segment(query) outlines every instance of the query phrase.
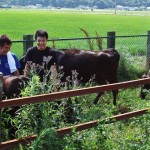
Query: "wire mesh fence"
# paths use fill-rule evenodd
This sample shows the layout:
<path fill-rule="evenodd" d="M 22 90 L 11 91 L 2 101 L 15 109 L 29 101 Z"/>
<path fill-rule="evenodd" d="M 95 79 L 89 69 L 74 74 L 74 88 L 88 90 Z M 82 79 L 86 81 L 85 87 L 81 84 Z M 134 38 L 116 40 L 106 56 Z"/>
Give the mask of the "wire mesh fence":
<path fill-rule="evenodd" d="M 47 45 L 55 49 L 68 49 L 75 48 L 85 50 L 101 50 L 109 48 L 114 47 L 120 52 L 121 57 L 125 57 L 124 56 L 128 59 L 128 65 L 131 64 L 133 64 L 136 68 L 136 70 L 142 71 L 146 69 L 146 64 L 150 64 L 150 60 L 149 60 L 147 55 L 150 50 L 148 44 L 150 41 L 148 42 L 149 37 L 149 33 L 148 35 L 142 35 L 122 36 L 115 36 L 115 33 L 113 37 L 112 31 L 111 33 L 112 35 L 111 36 L 103 37 L 96 37 L 84 38 L 80 38 L 64 39 L 66 38 L 60 39 L 49 39 Z M 17 54 L 18 58 L 21 58 L 23 54 L 27 51 L 28 48 L 34 45 L 36 45 L 36 43 L 33 39 L 33 35 L 27 35 L 27 40 L 24 36 L 22 41 L 13 41 L 12 52 L 15 52 L 13 53 Z M 132 70 L 129 66 L 127 67 L 131 70 Z M 136 78 L 131 78 L 134 79 Z"/>
<path fill-rule="evenodd" d="M 74 48 L 86 50 L 96 50 L 107 49 L 110 44 L 108 40 L 108 37 L 93 37 L 89 38 L 81 38 L 63 39 L 54 39 L 48 40 L 48 46 L 52 47 L 56 49 L 67 49 Z M 147 39 L 148 35 L 138 35 L 134 36 L 115 36 L 115 47 L 118 49 L 126 49 L 133 55 L 146 55 L 147 45 Z M 18 41 L 13 41 L 12 50 L 12 52 L 16 53 L 17 56 L 20 57 L 22 56 L 24 52 L 24 48 L 23 44 L 27 42 L 26 40 Z M 33 45 L 36 45 L 35 41 L 33 40 L 29 42 L 33 42 Z"/>
<path fill-rule="evenodd" d="M 128 64 L 126 64 L 128 68 L 128 70 L 132 70 L 129 65 L 131 65 L 130 64 L 134 66 L 138 72 L 145 72 L 146 66 L 146 61 L 150 61 L 148 60 L 146 55 L 147 53 L 147 45 L 148 35 L 139 35 L 135 36 L 125 36 L 105 37 L 97 38 L 99 37 L 88 38 L 84 38 L 66 39 L 59 39 L 53 40 L 48 42 L 48 45 L 57 49 L 70 48 L 75 48 L 87 50 L 97 50 L 106 49 L 111 47 L 115 47 L 120 53 L 121 57 L 126 57 Z M 135 79 L 137 78 L 133 78 L 131 79 Z M 140 74 L 139 77 L 141 76 Z"/>
<path fill-rule="evenodd" d="M 147 35 L 140 35 L 136 36 L 120 36 L 116 37 L 116 48 L 120 49 L 121 50 L 123 48 L 127 49 L 129 53 L 130 52 L 133 55 L 146 55 L 147 45 Z"/>
<path fill-rule="evenodd" d="M 66 39 L 61 39 L 49 40 L 49 44 L 51 44 L 51 47 L 58 49 L 67 49 L 74 48 L 86 50 L 99 50 L 101 49 L 99 44 L 98 43 L 98 39 L 100 38 L 94 37 L 90 38 L 82 38 Z"/>
<path fill-rule="evenodd" d="M 83 38 L 67 39 L 63 39 L 49 40 L 48 44 L 52 47 L 56 48 L 57 49 L 75 48 L 87 50 L 96 50 L 107 49 L 109 45 L 111 45 L 108 40 L 108 37 L 101 37 L 100 39 L 96 37 L 92 37 L 94 38 Z M 141 35 L 137 36 L 116 36 L 115 39 L 115 47 L 120 50 L 123 49 L 123 50 L 125 49 L 133 55 L 146 55 L 147 45 L 147 35 Z M 99 43 L 98 40 L 101 40 Z"/>
<path fill-rule="evenodd" d="M 22 40 L 23 41 L 13 41 L 12 48 L 11 47 L 11 52 L 15 53 L 20 59 L 22 55 L 23 57 L 24 49 L 23 44 L 26 42 Z"/>

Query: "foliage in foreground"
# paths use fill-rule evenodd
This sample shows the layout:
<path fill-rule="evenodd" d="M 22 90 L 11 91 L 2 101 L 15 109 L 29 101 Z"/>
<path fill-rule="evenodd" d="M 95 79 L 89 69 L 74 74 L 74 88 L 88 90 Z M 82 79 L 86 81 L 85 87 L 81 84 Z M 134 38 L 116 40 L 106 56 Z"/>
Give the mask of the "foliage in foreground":
<path fill-rule="evenodd" d="M 118 68 L 118 78 L 119 82 L 122 81 L 126 81 L 133 80 L 141 78 L 143 74 L 147 72 L 146 68 L 143 65 L 143 59 L 145 58 L 139 55 L 136 56 L 136 57 L 132 55 L 131 54 L 127 48 L 121 48 L 121 51 L 120 49 L 118 50 L 120 55 L 119 67 Z"/>
<path fill-rule="evenodd" d="M 59 138 L 57 135 L 55 130 L 51 129 L 46 129 L 42 131 L 37 139 L 31 143 L 27 149 L 38 150 L 42 149 L 45 150 L 49 149 L 50 150 L 71 150 L 69 149 L 76 150 L 100 150 L 98 149 L 104 150 L 119 149 L 117 150 L 140 149 L 140 150 L 144 149 L 148 150 L 150 147 L 150 130 L 149 126 L 150 120 L 150 115 L 144 115 L 144 116 L 137 118 L 130 119 L 122 122 L 117 122 L 110 124 L 104 124 L 100 121 L 97 127 L 84 131 L 75 133 L 75 131 L 72 132 L 72 134 L 68 135 L 63 138 Z"/>
<path fill-rule="evenodd" d="M 145 115 L 140 117 L 134 118 L 120 122 L 116 122 L 108 124 L 105 124 L 104 119 L 111 116 L 144 108 L 148 108 L 150 105 L 149 98 L 149 94 L 146 100 L 141 100 L 139 97 L 140 88 L 131 88 L 133 89 L 121 90 L 119 91 L 119 95 L 117 103 L 117 107 L 112 105 L 112 94 L 108 93 L 101 97 L 100 101 L 97 105 L 93 105 L 93 99 L 97 95 L 93 94 L 82 96 L 78 96 L 71 99 L 73 100 L 64 99 L 59 101 L 49 102 L 44 102 L 37 104 L 24 105 L 18 110 L 16 118 L 12 118 L 12 123 L 18 130 L 16 133 L 16 137 L 22 137 L 35 134 L 39 134 L 38 138 L 26 147 L 20 146 L 19 150 L 36 150 L 40 149 L 47 150 L 47 149 L 51 150 L 62 150 L 60 149 L 69 150 L 80 150 L 78 149 L 86 150 L 90 150 L 92 149 L 97 150 L 101 149 L 104 150 L 119 149 L 117 150 L 138 149 L 143 149 L 148 150 L 150 147 L 150 130 L 149 126 L 150 122 L 150 114 Z M 31 80 L 28 85 L 22 93 L 25 96 L 29 96 L 44 93 L 48 93 L 53 92 L 56 87 L 63 91 L 63 90 L 67 90 L 68 86 L 60 84 L 59 79 L 56 80 L 52 79 L 46 84 L 41 82 L 37 76 L 33 76 Z M 68 135 L 63 138 L 59 138 L 56 133 L 56 129 L 72 125 L 86 122 L 96 120 L 101 119 L 97 127 L 80 132 L 75 132 L 75 128 L 72 132 L 72 134 Z M 68 87 L 73 89 L 80 88 L 82 87 L 77 85 L 77 79 L 76 81 L 77 74 L 75 71 L 73 78 L 67 80 L 74 84 L 73 85 Z M 8 138 L 7 135 L 8 130 L 4 129 L 5 135 L 4 140 Z M 92 80 L 85 86 L 92 86 L 93 84 Z M 72 111 L 69 115 L 68 110 Z M 126 55 L 122 55 L 124 59 Z M 130 73 L 133 69 L 130 69 L 129 73 Z M 126 58 L 124 62 L 128 61 Z"/>

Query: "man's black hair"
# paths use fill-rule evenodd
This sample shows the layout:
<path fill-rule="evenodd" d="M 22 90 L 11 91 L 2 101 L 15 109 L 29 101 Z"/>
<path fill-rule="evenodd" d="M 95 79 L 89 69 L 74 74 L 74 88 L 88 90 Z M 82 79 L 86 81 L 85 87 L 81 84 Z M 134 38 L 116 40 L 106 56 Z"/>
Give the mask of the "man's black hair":
<path fill-rule="evenodd" d="M 10 38 L 6 35 L 1 35 L 0 38 L 0 47 L 3 47 L 6 43 L 8 45 L 12 45 L 12 42 Z"/>
<path fill-rule="evenodd" d="M 45 37 L 48 41 L 48 32 L 44 30 L 39 29 L 41 30 L 37 30 L 35 34 L 35 40 L 37 40 L 37 37 Z"/>

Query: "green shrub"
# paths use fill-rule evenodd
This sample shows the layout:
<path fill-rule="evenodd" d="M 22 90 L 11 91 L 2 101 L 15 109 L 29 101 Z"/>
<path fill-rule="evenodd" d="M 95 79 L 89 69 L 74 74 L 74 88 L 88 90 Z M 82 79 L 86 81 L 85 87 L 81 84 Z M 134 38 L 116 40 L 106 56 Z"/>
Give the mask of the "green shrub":
<path fill-rule="evenodd" d="M 141 78 L 143 73 L 146 72 L 146 68 L 144 68 L 143 64 L 137 64 L 142 60 L 136 61 L 134 59 L 134 56 L 137 60 L 138 56 L 135 57 L 136 56 L 131 55 L 129 51 L 125 49 L 121 50 L 123 51 L 119 51 L 120 55 L 120 60 L 118 70 L 118 80 L 121 81 L 133 80 Z"/>

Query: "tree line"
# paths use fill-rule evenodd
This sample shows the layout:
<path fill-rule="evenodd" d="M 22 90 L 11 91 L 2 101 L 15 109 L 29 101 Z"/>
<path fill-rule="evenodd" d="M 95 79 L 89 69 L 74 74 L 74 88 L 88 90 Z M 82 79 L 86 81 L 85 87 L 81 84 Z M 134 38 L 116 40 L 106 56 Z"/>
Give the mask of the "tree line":
<path fill-rule="evenodd" d="M 60 7 L 75 8 L 81 6 L 81 5 L 86 6 L 92 7 L 96 6 L 96 7 L 101 9 L 108 8 L 114 8 L 115 6 L 115 4 L 125 6 L 138 7 L 143 6 L 147 7 L 150 6 L 150 0 L 1 0 L 0 3 L 0 5 L 10 5 L 22 6 L 33 5 L 40 4 L 46 7 L 47 6 Z"/>

